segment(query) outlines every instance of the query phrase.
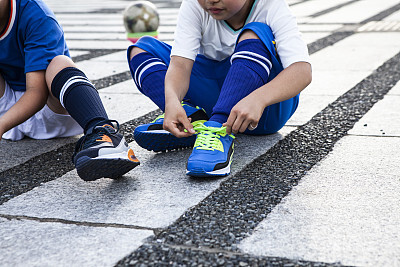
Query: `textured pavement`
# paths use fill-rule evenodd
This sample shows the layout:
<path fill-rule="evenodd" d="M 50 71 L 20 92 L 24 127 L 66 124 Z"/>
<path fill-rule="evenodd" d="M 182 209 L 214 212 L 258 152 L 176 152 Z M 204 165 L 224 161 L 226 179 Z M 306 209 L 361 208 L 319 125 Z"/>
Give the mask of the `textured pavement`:
<path fill-rule="evenodd" d="M 238 135 L 231 176 L 219 179 L 193 179 L 185 176 L 185 166 L 190 150 L 161 153 L 149 152 L 137 146 L 132 137 L 133 129 L 139 124 L 150 121 L 160 113 L 156 106 L 138 92 L 130 77 L 125 50 L 130 43 L 125 38 L 121 12 L 130 1 L 107 1 L 47 0 L 64 29 L 72 57 L 96 85 L 110 117 L 120 121 L 124 133 L 142 164 L 118 180 L 103 179 L 88 183 L 79 178 L 71 163 L 71 156 L 77 137 L 42 141 L 26 139 L 20 142 L 0 141 L 0 257 L 0 266 L 227 266 L 400 266 L 400 107 L 400 5 L 397 0 L 312 0 L 288 1 L 309 48 L 313 65 L 313 83 L 301 93 L 300 107 L 284 128 L 276 134 L 258 137 Z M 161 15 L 160 39 L 171 44 L 180 1 L 154 0 Z"/>

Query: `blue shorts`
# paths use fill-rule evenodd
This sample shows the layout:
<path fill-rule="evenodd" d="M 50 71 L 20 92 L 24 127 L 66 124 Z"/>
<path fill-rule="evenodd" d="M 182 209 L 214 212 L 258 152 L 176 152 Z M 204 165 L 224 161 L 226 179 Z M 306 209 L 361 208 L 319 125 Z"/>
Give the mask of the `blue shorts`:
<path fill-rule="evenodd" d="M 202 55 L 198 55 L 195 60 L 191 75 L 189 89 L 185 98 L 192 104 L 204 108 L 208 115 L 211 116 L 212 110 L 218 99 L 223 83 L 231 65 L 229 57 L 221 61 L 217 61 L 209 59 Z M 282 128 L 295 111 L 298 105 L 299 99 L 299 94 L 295 97 L 287 100 L 267 107 L 264 112 L 259 122 L 259 126 L 253 131 L 246 130 L 246 134 L 258 135 L 275 133 Z M 283 69 L 282 65 L 276 53 L 273 35 L 269 26 L 265 24 L 257 22 L 253 22 L 246 25 L 242 30 L 251 30 L 256 34 L 269 50 L 272 56 L 272 69 L 268 81 L 276 77 Z M 170 61 L 171 46 L 152 37 L 146 36 L 141 38 L 138 42 L 128 48 L 128 62 L 131 49 L 136 46 L 150 53 L 159 58 L 168 66 Z"/>

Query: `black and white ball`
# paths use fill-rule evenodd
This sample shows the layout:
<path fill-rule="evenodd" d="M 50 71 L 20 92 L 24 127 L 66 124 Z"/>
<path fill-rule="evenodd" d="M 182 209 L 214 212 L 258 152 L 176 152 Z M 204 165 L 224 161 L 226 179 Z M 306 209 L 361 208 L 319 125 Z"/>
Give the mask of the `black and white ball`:
<path fill-rule="evenodd" d="M 135 1 L 128 5 L 123 12 L 123 17 L 124 25 L 126 29 L 127 33 L 133 33 L 152 32 L 157 31 L 159 24 L 159 15 L 156 6 L 152 3 L 148 1 Z"/>

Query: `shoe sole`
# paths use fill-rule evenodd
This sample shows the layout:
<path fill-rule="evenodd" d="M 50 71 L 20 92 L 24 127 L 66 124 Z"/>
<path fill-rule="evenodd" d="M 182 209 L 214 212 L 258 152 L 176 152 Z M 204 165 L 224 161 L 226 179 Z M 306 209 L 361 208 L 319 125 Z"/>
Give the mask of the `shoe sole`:
<path fill-rule="evenodd" d="M 102 178 L 107 178 L 116 179 L 120 177 L 128 172 L 137 166 L 141 164 L 138 160 L 134 161 L 128 159 L 122 158 L 91 158 L 86 156 L 82 156 L 77 160 L 75 165 L 80 178 L 86 181 L 93 181 Z"/>
<path fill-rule="evenodd" d="M 153 133 L 149 131 L 145 132 L 141 132 L 135 131 L 134 134 L 134 138 L 137 144 L 142 147 L 150 151 L 159 152 L 165 152 L 169 150 L 181 149 L 186 148 L 193 147 L 196 139 L 195 135 L 188 137 L 182 138 L 178 138 L 173 135 L 169 133 L 164 133 L 156 132 L 158 133 Z"/>
<path fill-rule="evenodd" d="M 228 166 L 222 169 L 214 171 L 208 172 L 206 171 L 202 168 L 193 168 L 191 171 L 187 170 L 186 174 L 193 177 L 211 177 L 226 176 L 230 174 L 230 169 L 231 161 Z"/>

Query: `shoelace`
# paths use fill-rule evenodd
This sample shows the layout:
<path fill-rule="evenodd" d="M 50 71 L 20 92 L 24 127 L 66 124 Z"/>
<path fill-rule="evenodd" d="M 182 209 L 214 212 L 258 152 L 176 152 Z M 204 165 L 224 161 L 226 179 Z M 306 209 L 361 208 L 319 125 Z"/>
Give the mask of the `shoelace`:
<path fill-rule="evenodd" d="M 111 134 L 116 134 L 119 130 L 119 123 L 115 120 L 109 120 L 99 125 L 94 127 L 92 132 L 86 135 L 82 141 L 83 145 L 83 149 L 90 147 L 97 144 L 98 143 L 98 139 L 102 139 L 104 135 L 108 136 Z M 115 123 L 116 127 L 114 127 L 113 123 Z"/>
<path fill-rule="evenodd" d="M 151 123 L 155 123 L 158 119 L 163 118 L 164 118 L 165 114 L 166 113 L 164 113 L 160 115 L 154 119 Z"/>
<path fill-rule="evenodd" d="M 222 127 L 218 128 L 214 127 L 208 127 L 203 125 L 205 124 L 202 124 L 195 126 L 194 129 L 198 135 L 194 146 L 197 149 L 205 150 L 209 150 L 212 151 L 216 149 L 222 151 L 223 151 L 223 147 L 222 144 L 219 139 L 220 137 L 224 137 L 227 135 L 226 131 L 226 127 Z M 235 139 L 234 135 L 228 135 L 234 139 Z"/>

